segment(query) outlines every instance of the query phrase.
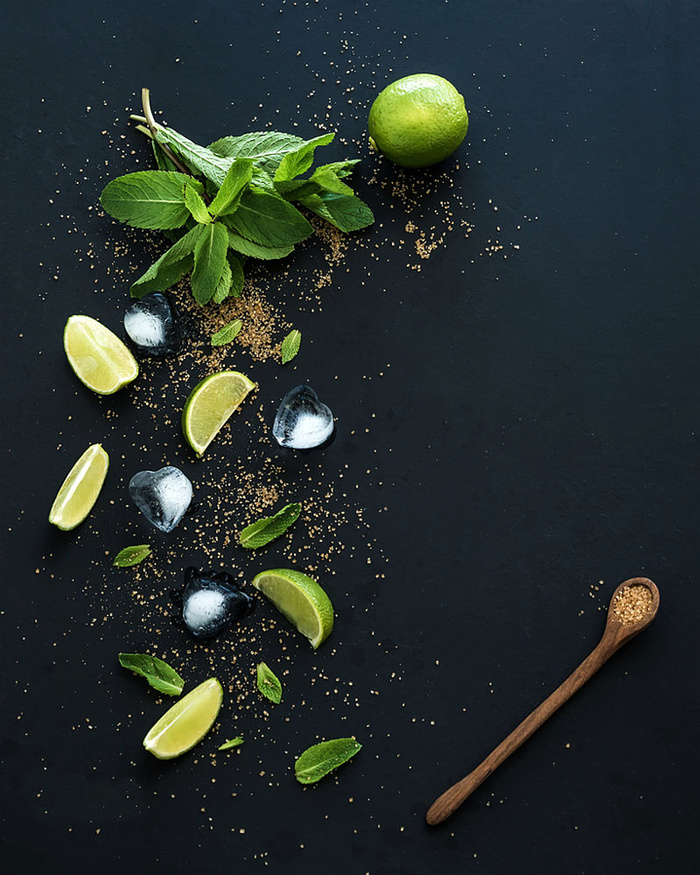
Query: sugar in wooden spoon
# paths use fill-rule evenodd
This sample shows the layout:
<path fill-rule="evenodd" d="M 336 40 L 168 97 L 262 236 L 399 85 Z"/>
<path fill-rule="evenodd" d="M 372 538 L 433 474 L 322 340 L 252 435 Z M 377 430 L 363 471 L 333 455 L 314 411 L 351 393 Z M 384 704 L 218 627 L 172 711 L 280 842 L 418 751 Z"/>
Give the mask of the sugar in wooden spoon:
<path fill-rule="evenodd" d="M 621 647 L 650 624 L 656 615 L 659 605 L 659 593 L 655 584 L 647 578 L 638 577 L 626 580 L 615 589 L 610 602 L 606 625 L 601 640 L 590 654 L 554 692 L 527 716 L 486 758 L 478 767 L 439 796 L 429 809 L 425 817 L 429 825 L 436 825 L 449 817 L 484 780 L 515 751 Z"/>

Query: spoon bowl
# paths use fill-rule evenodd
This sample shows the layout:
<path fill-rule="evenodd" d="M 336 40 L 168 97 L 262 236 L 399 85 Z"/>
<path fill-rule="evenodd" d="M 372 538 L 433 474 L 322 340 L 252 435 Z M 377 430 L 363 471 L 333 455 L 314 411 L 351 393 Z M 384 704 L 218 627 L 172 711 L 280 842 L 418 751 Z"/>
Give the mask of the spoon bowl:
<path fill-rule="evenodd" d="M 486 758 L 478 767 L 439 796 L 427 811 L 426 820 L 429 825 L 436 825 L 451 815 L 486 778 L 516 750 L 621 647 L 649 625 L 656 616 L 659 606 L 659 590 L 649 578 L 637 577 L 626 580 L 615 589 L 610 600 L 605 628 L 599 643 L 588 656 L 557 689 L 525 718 Z"/>

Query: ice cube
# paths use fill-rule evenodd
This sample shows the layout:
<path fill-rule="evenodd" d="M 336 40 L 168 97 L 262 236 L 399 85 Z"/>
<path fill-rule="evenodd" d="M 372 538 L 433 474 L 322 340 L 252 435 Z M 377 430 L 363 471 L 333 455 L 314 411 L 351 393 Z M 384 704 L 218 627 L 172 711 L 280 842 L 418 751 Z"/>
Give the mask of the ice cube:
<path fill-rule="evenodd" d="M 131 341 L 138 350 L 155 357 L 161 357 L 178 351 L 182 344 L 182 335 L 177 312 L 169 298 L 161 293 L 151 293 L 138 300 L 127 309 L 124 316 L 124 328 Z"/>
<path fill-rule="evenodd" d="M 140 471 L 132 477 L 129 484 L 129 495 L 152 525 L 166 533 L 172 531 L 182 519 L 192 500 L 193 490 L 191 482 L 181 470 L 171 466 L 166 466 L 157 471 Z"/>
<path fill-rule="evenodd" d="M 333 415 L 329 407 L 320 401 L 313 389 L 306 385 L 300 385 L 287 393 L 283 399 L 277 412 L 273 426 L 273 436 L 281 446 L 296 449 L 310 449 L 321 445 L 330 437 L 334 429 Z"/>
<path fill-rule="evenodd" d="M 187 568 L 185 572 L 185 587 L 183 593 L 173 593 L 174 600 L 182 605 L 182 620 L 187 630 L 193 637 L 201 640 L 210 638 L 218 634 L 234 621 L 241 619 L 252 611 L 255 603 L 251 597 L 240 590 L 233 577 L 225 572 L 205 571 L 199 574 L 196 568 Z"/>

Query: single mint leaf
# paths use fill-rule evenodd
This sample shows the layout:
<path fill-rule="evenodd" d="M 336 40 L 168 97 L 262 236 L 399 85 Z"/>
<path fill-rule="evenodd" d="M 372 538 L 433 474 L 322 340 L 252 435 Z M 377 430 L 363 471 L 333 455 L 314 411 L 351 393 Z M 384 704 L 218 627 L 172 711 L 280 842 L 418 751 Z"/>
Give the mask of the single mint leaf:
<path fill-rule="evenodd" d="M 133 227 L 145 229 L 171 229 L 183 226 L 190 215 L 184 199 L 184 184 L 189 177 L 180 173 L 156 170 L 131 173 L 117 178 L 109 182 L 101 194 L 100 203 L 111 216 Z"/>
<path fill-rule="evenodd" d="M 262 695 L 275 704 L 280 704 L 282 696 L 283 688 L 281 682 L 264 661 L 257 665 L 257 685 L 258 689 Z"/>
<path fill-rule="evenodd" d="M 211 337 L 211 345 L 214 347 L 223 346 L 232 342 L 238 334 L 243 324 L 239 318 L 230 322 L 224 326 Z"/>
<path fill-rule="evenodd" d="M 166 695 L 179 696 L 183 689 L 184 682 L 180 675 L 165 662 L 156 657 L 147 654 L 129 653 L 119 653 L 119 661 L 122 666 L 144 677 L 153 688 Z"/>
<path fill-rule="evenodd" d="M 297 136 L 285 133 L 272 131 L 252 132 L 238 136 L 224 137 L 209 145 L 209 150 L 215 154 L 227 158 L 252 158 L 256 164 L 269 172 L 274 173 L 285 154 L 294 150 L 304 143 L 303 139 Z"/>
<path fill-rule="evenodd" d="M 253 158 L 238 158 L 232 164 L 219 190 L 209 206 L 209 212 L 215 216 L 232 212 L 236 209 L 241 195 L 246 185 L 250 183 L 253 177 Z"/>
<path fill-rule="evenodd" d="M 310 224 L 293 205 L 279 197 L 262 191 L 248 189 L 242 195 L 236 212 L 227 218 L 227 224 L 244 237 L 266 247 L 276 247 L 292 245 L 306 239 L 314 232 Z"/>
<path fill-rule="evenodd" d="M 357 231 L 370 225 L 374 222 L 374 217 L 369 207 L 358 197 L 328 194 L 324 195 L 313 195 L 299 201 L 303 205 L 344 232 Z"/>
<path fill-rule="evenodd" d="M 328 133 L 314 138 L 300 145 L 297 149 L 285 155 L 275 173 L 275 181 L 287 180 L 295 178 L 308 170 L 313 162 L 315 150 L 317 146 L 329 144 L 335 137 L 335 133 Z"/>
<path fill-rule="evenodd" d="M 113 562 L 113 566 L 120 567 L 130 567 L 139 563 L 148 557 L 152 552 L 149 544 L 145 544 L 126 547 L 119 551 Z"/>
<path fill-rule="evenodd" d="M 216 291 L 225 269 L 228 244 L 228 236 L 226 228 L 218 222 L 214 222 L 208 225 L 199 225 L 200 232 L 196 242 L 194 254 L 194 267 L 191 278 L 192 293 L 198 304 L 203 305 L 210 300 Z"/>
<path fill-rule="evenodd" d="M 283 534 L 298 518 L 302 508 L 300 503 L 291 503 L 286 505 L 273 516 L 261 519 L 245 527 L 239 535 L 239 544 L 248 549 L 256 549 L 264 546 Z"/>
<path fill-rule="evenodd" d="M 194 219 L 199 223 L 204 224 L 211 224 L 212 218 L 201 195 L 196 189 L 189 180 L 185 185 L 184 195 L 186 206 Z"/>
<path fill-rule="evenodd" d="M 230 158 L 224 158 L 197 144 L 170 128 L 158 128 L 155 133 L 155 138 L 158 143 L 163 143 L 171 148 L 174 153 L 194 172 L 202 175 L 213 182 L 218 186 L 222 185 L 232 162 Z"/>
<path fill-rule="evenodd" d="M 330 171 L 340 178 L 346 177 L 352 173 L 353 169 L 360 161 L 360 159 L 349 159 L 343 161 L 333 162 L 323 165 L 319 165 L 316 169 L 316 171 Z"/>
<path fill-rule="evenodd" d="M 229 261 L 225 257 L 223 265 L 222 273 L 213 296 L 212 299 L 215 303 L 220 304 L 228 297 L 231 291 L 232 277 L 232 273 Z"/>
<path fill-rule="evenodd" d="M 229 248 L 227 255 L 227 259 L 232 273 L 232 279 L 229 294 L 234 297 L 239 297 L 242 293 L 245 279 L 244 274 L 243 264 L 240 258 Z M 229 244 L 230 247 L 230 239 Z"/>
<path fill-rule="evenodd" d="M 339 738 L 319 743 L 308 748 L 297 759 L 294 766 L 295 776 L 298 781 L 303 784 L 309 784 L 314 783 L 356 755 L 363 746 L 353 738 Z"/>
<path fill-rule="evenodd" d="M 295 329 L 294 329 L 285 337 L 281 345 L 281 358 L 282 364 L 285 364 L 293 359 L 297 354 L 299 350 L 301 341 L 301 332 Z"/>
<path fill-rule="evenodd" d="M 245 742 L 242 736 L 239 736 L 228 740 L 218 747 L 218 751 L 223 751 L 235 748 L 239 746 Z"/>
<path fill-rule="evenodd" d="M 311 176 L 310 181 L 316 183 L 322 190 L 339 195 L 354 196 L 354 190 L 342 181 L 334 170 L 325 167 L 323 168 L 317 168 Z"/>
<path fill-rule="evenodd" d="M 196 243 L 200 233 L 200 226 L 196 226 L 185 234 L 178 240 L 138 279 L 134 283 L 131 288 L 131 297 L 139 297 L 154 291 L 163 291 L 169 288 L 193 268 L 193 255 Z"/>
<path fill-rule="evenodd" d="M 269 260 L 283 258 L 289 255 L 294 249 L 294 245 L 284 246 L 266 246 L 255 243 L 243 237 L 235 232 L 230 226 L 231 217 L 225 216 L 220 219 L 228 228 L 229 246 L 234 251 L 246 256 L 265 260 Z"/>

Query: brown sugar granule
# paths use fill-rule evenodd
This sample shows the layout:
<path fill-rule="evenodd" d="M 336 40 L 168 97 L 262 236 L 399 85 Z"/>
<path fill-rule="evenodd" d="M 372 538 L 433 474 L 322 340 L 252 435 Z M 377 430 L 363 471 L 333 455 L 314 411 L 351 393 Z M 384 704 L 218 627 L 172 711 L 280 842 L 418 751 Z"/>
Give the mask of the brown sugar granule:
<path fill-rule="evenodd" d="M 618 593 L 613 604 L 613 611 L 623 625 L 633 624 L 643 619 L 652 609 L 653 600 L 651 591 L 645 586 L 641 584 L 626 586 Z"/>

